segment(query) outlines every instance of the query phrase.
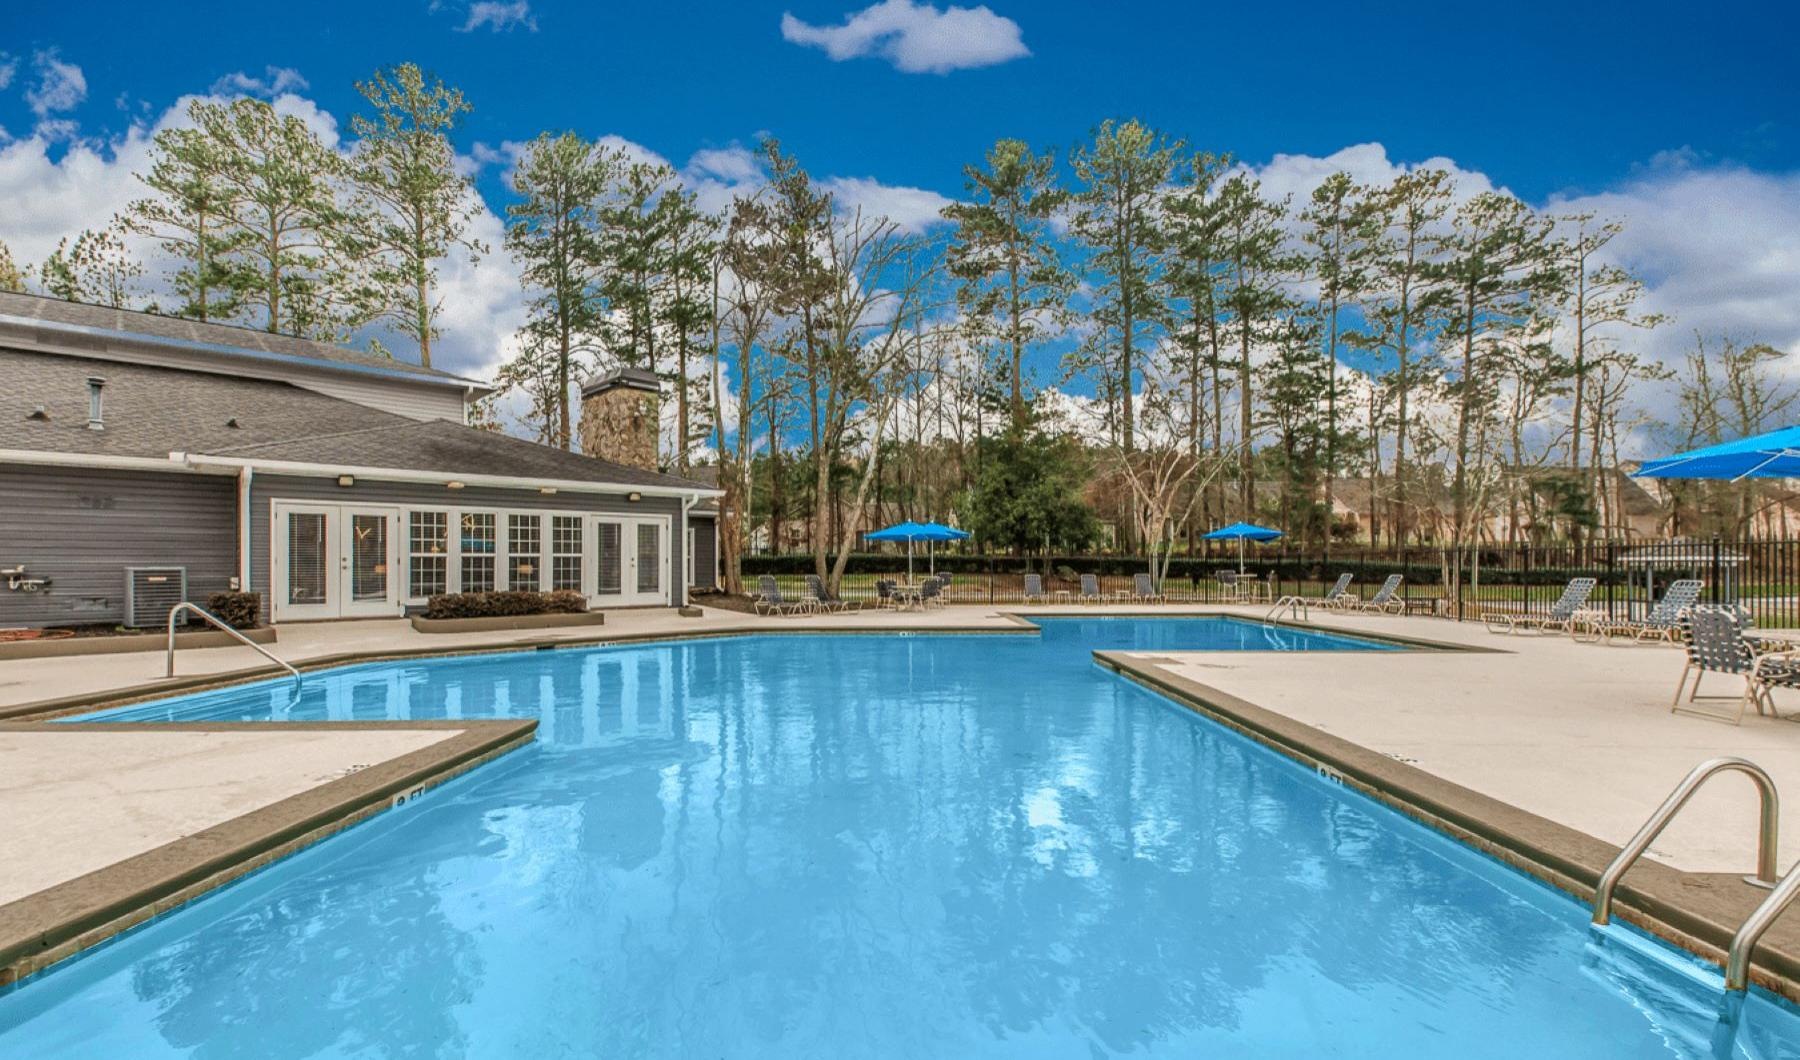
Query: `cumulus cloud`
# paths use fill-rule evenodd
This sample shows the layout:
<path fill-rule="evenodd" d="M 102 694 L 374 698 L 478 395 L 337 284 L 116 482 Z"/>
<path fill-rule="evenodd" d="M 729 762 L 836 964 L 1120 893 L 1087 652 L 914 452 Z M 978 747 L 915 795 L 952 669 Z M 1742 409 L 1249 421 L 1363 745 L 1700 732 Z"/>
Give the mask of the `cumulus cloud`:
<path fill-rule="evenodd" d="M 485 28 L 497 33 L 522 28 L 535 33 L 539 27 L 528 0 L 513 0 L 509 2 L 498 2 L 494 0 L 480 0 L 469 5 L 465 22 L 457 30 L 466 33 Z"/>
<path fill-rule="evenodd" d="M 1018 24 L 984 6 L 969 8 L 951 6 L 944 9 L 911 0 L 885 0 L 847 16 L 841 26 L 812 25 L 787 12 L 782 15 L 781 30 L 784 40 L 803 46 L 821 48 L 834 61 L 873 56 L 885 59 L 902 72 L 944 74 L 954 70 L 995 65 L 1030 55 Z"/>
<path fill-rule="evenodd" d="M 16 75 L 18 70 L 18 60 L 7 53 L 0 52 L 0 91 L 9 88 Z"/>
<path fill-rule="evenodd" d="M 870 178 L 828 178 L 818 183 L 831 194 L 839 213 L 859 211 L 866 217 L 883 217 L 895 223 L 903 232 L 916 233 L 942 221 L 941 211 L 953 201 L 931 190 L 902 186 L 885 185 Z"/>
<path fill-rule="evenodd" d="M 61 58 L 58 49 L 52 48 L 36 52 L 33 57 L 33 71 L 38 81 L 25 93 L 26 102 L 39 119 L 46 119 L 52 114 L 72 110 L 86 98 L 87 86 L 84 74 L 80 67 Z"/>
<path fill-rule="evenodd" d="M 243 71 L 239 71 L 228 74 L 214 82 L 210 89 L 213 94 L 231 96 L 244 95 L 267 99 L 281 95 L 309 89 L 309 83 L 296 69 L 269 65 L 262 76 L 255 76 Z"/>

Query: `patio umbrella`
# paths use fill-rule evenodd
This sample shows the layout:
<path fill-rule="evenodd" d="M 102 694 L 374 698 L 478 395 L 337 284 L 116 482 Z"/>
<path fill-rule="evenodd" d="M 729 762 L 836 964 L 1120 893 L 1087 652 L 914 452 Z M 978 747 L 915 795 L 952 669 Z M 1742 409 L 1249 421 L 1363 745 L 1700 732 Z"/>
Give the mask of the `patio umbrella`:
<path fill-rule="evenodd" d="M 971 535 L 967 532 L 934 523 L 920 523 L 913 521 L 908 521 L 865 534 L 866 540 L 883 541 L 905 541 L 908 545 L 908 580 L 913 577 L 913 543 L 917 541 L 933 542 L 965 539 Z"/>
<path fill-rule="evenodd" d="M 1244 541 L 1248 540 L 1260 542 L 1272 541 L 1285 535 L 1281 531 L 1243 522 L 1238 522 L 1205 534 L 1204 538 L 1210 540 L 1224 540 L 1237 539 L 1239 547 L 1239 571 L 1240 577 L 1244 572 Z"/>
<path fill-rule="evenodd" d="M 1644 463 L 1636 473 L 1636 477 L 1687 479 L 1724 479 L 1800 477 L 1800 425 L 1693 450 Z"/>

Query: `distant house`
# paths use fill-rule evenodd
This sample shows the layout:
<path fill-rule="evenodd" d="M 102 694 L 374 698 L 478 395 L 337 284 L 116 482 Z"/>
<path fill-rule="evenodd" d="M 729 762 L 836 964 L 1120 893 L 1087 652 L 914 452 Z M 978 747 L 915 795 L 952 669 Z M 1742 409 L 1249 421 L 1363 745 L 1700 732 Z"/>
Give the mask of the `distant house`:
<path fill-rule="evenodd" d="M 172 601 L 239 587 L 263 593 L 265 613 L 276 621 L 400 615 L 435 593 L 508 589 L 576 589 L 596 607 L 683 604 L 688 582 L 711 586 L 712 566 L 690 563 L 714 529 L 695 509 L 717 494 L 708 486 L 655 469 L 655 378 L 626 371 L 590 383 L 583 393 L 584 456 L 465 426 L 469 404 L 488 390 L 478 382 L 346 348 L 231 327 L 0 292 L 0 627 L 85 623 L 160 624 Z"/>

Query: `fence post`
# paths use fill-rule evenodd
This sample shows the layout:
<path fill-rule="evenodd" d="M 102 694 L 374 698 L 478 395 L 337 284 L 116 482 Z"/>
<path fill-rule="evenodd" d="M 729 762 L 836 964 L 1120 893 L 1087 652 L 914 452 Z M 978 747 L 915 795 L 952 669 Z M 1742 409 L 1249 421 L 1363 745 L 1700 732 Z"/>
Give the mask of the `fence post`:
<path fill-rule="evenodd" d="M 1709 579 L 1711 603 L 1717 606 L 1721 601 L 1720 576 L 1721 567 L 1720 560 L 1720 552 L 1721 540 L 1719 534 L 1714 534 L 1711 540 L 1710 575 Z"/>

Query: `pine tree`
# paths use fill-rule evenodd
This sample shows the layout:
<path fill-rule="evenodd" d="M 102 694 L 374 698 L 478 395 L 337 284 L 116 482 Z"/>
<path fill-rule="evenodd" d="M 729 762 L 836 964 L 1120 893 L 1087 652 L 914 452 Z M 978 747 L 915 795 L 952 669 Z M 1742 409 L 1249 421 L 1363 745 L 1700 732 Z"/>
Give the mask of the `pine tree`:
<path fill-rule="evenodd" d="M 434 294 L 436 263 L 459 247 L 474 260 L 488 249 L 464 234 L 478 202 L 470 181 L 457 171 L 449 135 L 471 108 L 460 91 L 427 76 L 412 62 L 382 70 L 356 87 L 374 112 L 373 117 L 353 116 L 351 125 L 358 139 L 350 164 L 356 189 L 371 202 L 361 214 L 367 221 L 362 235 L 376 254 L 371 280 L 378 290 L 382 316 L 418 345 L 420 363 L 429 368 L 441 304 Z"/>
<path fill-rule="evenodd" d="M 1075 195 L 1071 231 L 1089 252 L 1086 264 L 1093 278 L 1093 303 L 1090 314 L 1094 327 L 1075 366 L 1097 368 L 1102 389 L 1114 395 L 1119 410 L 1117 427 L 1125 452 L 1135 447 L 1133 399 L 1138 351 L 1154 340 L 1161 328 L 1160 302 L 1155 291 L 1160 278 L 1162 238 L 1158 202 L 1184 144 L 1165 137 L 1134 120 L 1106 121 L 1095 132 L 1091 143 L 1075 150 L 1070 163 L 1080 187 Z"/>
<path fill-rule="evenodd" d="M 570 132 L 555 137 L 545 133 L 529 144 L 515 167 L 511 188 L 519 200 L 507 207 L 510 223 L 505 243 L 520 267 L 521 283 L 531 298 L 522 341 L 523 355 L 532 358 L 531 370 L 518 373 L 523 378 L 552 381 L 541 412 L 554 417 L 543 433 L 560 448 L 569 449 L 572 435 L 569 394 L 573 362 L 596 351 L 601 318 L 597 289 L 601 257 L 597 233 L 597 204 L 619 167 L 618 157 Z"/>
<path fill-rule="evenodd" d="M 658 206 L 665 243 L 663 256 L 668 278 L 668 296 L 663 305 L 662 321 L 672 335 L 677 420 L 676 427 L 676 468 L 680 474 L 688 472 L 695 437 L 705 438 L 711 424 L 694 422 L 693 386 L 700 381 L 693 378 L 689 368 L 702 340 L 714 322 L 716 301 L 710 286 L 718 248 L 718 219 L 699 210 L 694 193 L 677 187 L 664 195 Z"/>
<path fill-rule="evenodd" d="M 674 171 L 661 163 L 635 162 L 624 166 L 598 215 L 603 294 L 610 311 L 605 324 L 608 352 L 615 362 L 663 374 L 658 348 L 658 325 L 666 295 L 667 269 L 664 226 L 668 216 L 659 210 L 659 204 L 676 183 Z"/>
<path fill-rule="evenodd" d="M 118 234 L 110 229 L 81 231 L 72 244 L 64 237 L 40 269 L 44 290 L 51 296 L 71 301 L 122 309 L 136 308 L 139 300 L 138 284 L 144 273 L 144 267 L 133 259 Z"/>
<path fill-rule="evenodd" d="M 986 167 L 964 166 L 968 200 L 944 208 L 943 216 L 957 225 L 947 255 L 947 267 L 960 284 L 959 301 L 966 315 L 984 325 L 983 332 L 993 336 L 1006 359 L 1012 430 L 1024 430 L 1027 418 L 1024 359 L 1028 347 L 1051 333 L 1073 290 L 1073 278 L 1061 261 L 1051 223 L 1068 197 L 1057 185 L 1054 154 L 1034 154 L 1026 143 L 1002 139 L 986 154 Z"/>
<path fill-rule="evenodd" d="M 135 174 L 152 194 L 129 203 L 120 221 L 128 232 L 152 238 L 177 265 L 169 284 L 182 300 L 174 309 L 175 314 L 205 322 L 235 320 L 243 310 L 242 296 L 250 278 L 233 256 L 236 241 L 241 238 L 221 176 L 222 162 L 218 147 L 201 129 L 166 127 L 152 137 L 149 172 Z"/>
<path fill-rule="evenodd" d="M 1272 202 L 1262 197 L 1260 182 L 1240 172 L 1224 182 L 1218 196 L 1221 242 L 1221 305 L 1229 317 L 1229 330 L 1238 344 L 1239 460 L 1240 518 L 1255 519 L 1255 464 L 1252 451 L 1257 425 L 1252 355 L 1256 348 L 1274 340 L 1290 303 L 1284 286 L 1294 263 L 1283 251 L 1285 204 Z"/>

